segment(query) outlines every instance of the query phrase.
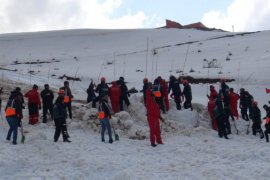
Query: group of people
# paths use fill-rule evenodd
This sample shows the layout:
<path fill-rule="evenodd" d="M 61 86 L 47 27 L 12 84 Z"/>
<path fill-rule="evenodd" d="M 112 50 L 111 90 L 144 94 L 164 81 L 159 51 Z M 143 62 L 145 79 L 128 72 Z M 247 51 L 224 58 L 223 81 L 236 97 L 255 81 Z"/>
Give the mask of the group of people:
<path fill-rule="evenodd" d="M 47 115 L 49 110 L 51 117 L 55 123 L 55 127 L 54 141 L 57 142 L 61 133 L 62 133 L 64 143 L 65 142 L 71 142 L 69 139 L 69 135 L 67 131 L 66 121 L 67 115 L 66 109 L 68 109 L 69 114 L 69 118 L 72 119 L 72 115 L 71 104 L 73 96 L 69 87 L 69 82 L 65 80 L 64 86 L 59 89 L 58 96 L 53 103 L 54 98 L 54 94 L 47 83 L 44 85 L 44 89 L 39 94 L 38 89 L 38 85 L 34 84 L 31 90 L 30 90 L 23 95 L 20 87 L 16 87 L 15 90 L 11 91 L 10 95 L 7 101 L 7 104 L 5 108 L 5 115 L 8 123 L 10 127 L 7 135 L 6 140 L 11 141 L 11 135 L 13 134 L 12 144 L 17 145 L 17 139 L 18 127 L 22 126 L 23 112 L 24 107 L 25 109 L 24 101 L 24 97 L 28 98 L 29 124 L 34 126 L 39 120 L 39 110 L 43 107 L 43 123 L 47 123 Z M 42 103 L 40 102 L 42 98 Z"/>
<path fill-rule="evenodd" d="M 16 87 L 9 96 L 5 110 L 7 120 L 10 127 L 6 139 L 10 140 L 13 132 L 13 144 L 17 144 L 17 132 L 18 126 L 21 126 L 21 120 L 23 117 L 24 101 L 24 97 L 28 98 L 29 124 L 33 125 L 37 123 L 39 119 L 39 110 L 43 107 L 43 123 L 47 122 L 48 111 L 55 123 L 55 127 L 54 141 L 57 142 L 61 133 L 63 137 L 63 142 L 70 142 L 66 124 L 67 114 L 72 120 L 72 112 L 71 105 L 73 97 L 68 81 L 64 81 L 64 86 L 59 89 L 58 96 L 54 102 L 54 94 L 47 83 L 39 95 L 38 85 L 33 85 L 32 89 L 23 95 L 20 88 Z M 252 120 L 252 129 L 253 135 L 259 133 L 261 138 L 266 137 L 266 141 L 269 142 L 270 124 L 270 107 L 266 105 L 263 106 L 266 112 L 266 129 L 263 133 L 261 126 L 261 113 L 257 102 L 250 93 L 243 88 L 240 89 L 240 95 L 234 92 L 234 88 L 229 88 L 225 80 L 222 80 L 219 92 L 216 91 L 214 86 L 210 84 L 210 94 L 206 96 L 209 98 L 208 106 L 208 110 L 211 120 L 213 129 L 217 130 L 219 136 L 228 139 L 228 134 L 231 134 L 231 126 L 229 121 L 229 117 L 234 121 L 239 118 L 238 109 L 238 100 L 240 100 L 239 106 L 241 110 L 241 115 L 243 119 L 247 121 Z M 177 111 L 182 109 L 181 105 L 183 101 L 183 108 L 193 110 L 192 102 L 192 92 L 190 84 L 187 80 L 179 79 L 171 75 L 168 82 L 160 76 L 155 79 L 153 83 L 149 82 L 147 78 L 143 78 L 143 87 L 141 91 L 143 94 L 143 98 L 147 114 L 147 118 L 150 131 L 150 144 L 154 147 L 158 144 L 163 144 L 160 132 L 160 120 L 164 121 L 161 115 L 161 111 L 164 115 L 170 109 L 169 104 L 169 96 L 174 99 Z M 101 141 L 105 143 L 105 131 L 108 130 L 109 143 L 113 143 L 111 125 L 109 120 L 113 114 L 124 110 L 124 102 L 128 108 L 130 104 L 129 100 L 130 94 L 123 77 L 120 77 L 119 80 L 108 83 L 103 76 L 97 86 L 92 80 L 87 90 L 87 103 L 92 103 L 92 107 L 96 108 L 96 103 L 99 102 L 98 108 L 101 127 Z M 183 85 L 183 91 L 181 91 L 180 83 Z M 109 106 L 109 98 L 111 104 Z"/>
<path fill-rule="evenodd" d="M 240 110 L 242 119 L 250 122 L 250 118 L 252 121 L 252 134 L 256 136 L 257 133 L 259 133 L 261 139 L 263 139 L 265 135 L 267 143 L 269 140 L 268 135 L 270 132 L 270 107 L 266 105 L 263 106 L 266 112 L 266 117 L 263 119 L 266 119 L 266 129 L 263 133 L 261 126 L 262 123 L 261 112 L 258 106 L 258 102 L 254 100 L 253 96 L 249 92 L 243 88 L 240 89 L 240 95 L 234 92 L 234 89 L 229 87 L 223 78 L 221 81 L 221 87 L 218 93 L 214 86 L 210 84 L 210 95 L 207 95 L 208 99 L 209 99 L 208 104 L 208 110 L 211 120 L 213 129 L 218 131 L 219 137 L 228 139 L 228 135 L 231 134 L 231 126 L 229 120 L 230 117 L 234 121 L 234 125 L 236 126 L 235 122 L 235 118 L 239 119 L 238 108 L 238 102 L 240 99 L 239 106 Z"/>

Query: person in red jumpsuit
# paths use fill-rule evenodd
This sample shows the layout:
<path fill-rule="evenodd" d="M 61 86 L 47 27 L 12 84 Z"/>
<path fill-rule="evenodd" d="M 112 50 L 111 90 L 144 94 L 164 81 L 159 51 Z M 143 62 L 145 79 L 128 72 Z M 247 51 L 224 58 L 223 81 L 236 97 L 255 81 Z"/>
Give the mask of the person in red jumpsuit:
<path fill-rule="evenodd" d="M 33 89 L 27 92 L 25 95 L 28 99 L 29 118 L 29 124 L 33 125 L 37 123 L 39 118 L 39 109 L 41 109 L 41 103 L 39 94 L 38 89 L 38 87 L 35 83 L 33 86 Z"/>
<path fill-rule="evenodd" d="M 235 93 L 233 88 L 230 88 L 229 96 L 230 102 L 229 100 L 230 106 L 230 110 L 231 116 L 236 117 L 238 120 L 239 118 L 238 110 L 237 107 L 238 109 L 237 103 L 238 105 L 239 95 L 236 93 Z"/>
<path fill-rule="evenodd" d="M 112 107 L 112 108 L 114 112 L 115 113 L 119 112 L 119 103 L 121 102 L 119 102 L 121 94 L 121 90 L 120 88 L 114 80 L 112 83 L 112 85 L 109 89 L 109 94 Z"/>
<path fill-rule="evenodd" d="M 146 92 L 146 102 L 147 118 L 150 130 L 150 142 L 152 147 L 156 147 L 157 146 L 156 143 L 159 144 L 163 144 L 161 137 L 160 124 L 159 119 L 163 117 L 160 116 L 160 110 L 159 106 L 155 100 L 155 97 L 151 92 L 149 88 Z"/>
<path fill-rule="evenodd" d="M 217 122 L 215 118 L 214 117 L 214 109 L 216 105 L 215 104 L 215 100 L 218 94 L 213 85 L 210 85 L 210 95 L 207 95 L 208 99 L 209 99 L 208 104 L 208 109 L 209 115 L 211 119 L 212 128 L 215 130 L 217 130 Z"/>

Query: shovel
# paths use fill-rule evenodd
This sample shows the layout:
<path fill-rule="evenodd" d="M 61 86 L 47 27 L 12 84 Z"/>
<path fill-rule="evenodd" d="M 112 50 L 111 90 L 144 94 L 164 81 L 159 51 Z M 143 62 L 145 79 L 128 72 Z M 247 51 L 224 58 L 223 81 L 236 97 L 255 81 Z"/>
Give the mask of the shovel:
<path fill-rule="evenodd" d="M 112 126 L 115 138 L 115 141 L 119 141 L 119 136 L 120 135 L 116 134 L 114 127 Z"/>
<path fill-rule="evenodd" d="M 22 125 L 21 127 L 21 134 L 22 138 L 21 136 L 21 141 L 24 145 L 25 139 L 25 137 Z"/>

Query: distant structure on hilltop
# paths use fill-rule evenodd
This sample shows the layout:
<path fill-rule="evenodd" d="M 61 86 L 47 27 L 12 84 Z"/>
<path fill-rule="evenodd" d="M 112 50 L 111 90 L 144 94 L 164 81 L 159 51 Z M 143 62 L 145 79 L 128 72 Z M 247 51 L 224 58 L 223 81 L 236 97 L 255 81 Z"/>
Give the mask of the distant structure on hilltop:
<path fill-rule="evenodd" d="M 206 27 L 203 23 L 199 22 L 186 25 L 181 25 L 180 23 L 166 19 L 166 26 L 162 27 L 163 28 L 171 28 L 186 29 L 195 29 L 204 30 L 208 31 L 217 30 L 217 29 L 213 28 L 210 28 Z M 218 31 L 219 30 L 221 29 L 218 29 Z M 221 31 L 223 31 L 222 29 Z"/>

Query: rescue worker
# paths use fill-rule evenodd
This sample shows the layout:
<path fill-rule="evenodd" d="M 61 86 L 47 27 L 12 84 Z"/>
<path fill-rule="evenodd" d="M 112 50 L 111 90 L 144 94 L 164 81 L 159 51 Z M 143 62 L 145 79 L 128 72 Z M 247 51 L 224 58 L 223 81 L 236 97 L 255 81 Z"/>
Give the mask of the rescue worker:
<path fill-rule="evenodd" d="M 172 92 L 174 98 L 174 102 L 175 100 L 177 110 L 181 110 L 181 90 L 179 82 L 172 74 L 170 77 L 169 88 L 168 94 L 169 93 L 170 93 L 172 89 Z"/>
<path fill-rule="evenodd" d="M 64 86 L 59 89 L 65 90 L 64 91 L 65 93 L 64 98 L 64 102 L 68 110 L 69 118 L 71 119 L 73 118 L 72 113 L 72 102 L 73 96 L 71 90 L 69 86 L 69 82 L 67 81 L 65 81 L 64 84 Z"/>
<path fill-rule="evenodd" d="M 153 92 L 152 94 L 149 88 L 147 91 L 146 89 L 146 103 L 147 117 L 148 123 L 150 130 L 150 142 L 152 147 L 156 147 L 157 146 L 156 143 L 159 144 L 163 144 L 161 137 L 160 124 L 159 119 L 163 119 L 160 114 L 160 109 L 158 103 L 156 102 L 156 98 Z"/>
<path fill-rule="evenodd" d="M 92 80 L 87 90 L 87 103 L 89 103 L 93 101 L 96 97 L 95 90 L 94 92 L 95 86 L 95 85 L 93 81 Z"/>
<path fill-rule="evenodd" d="M 270 107 L 266 105 L 263 106 L 263 107 L 266 112 L 266 117 L 264 118 L 266 122 L 265 123 L 265 129 L 264 134 L 266 138 L 266 142 L 269 142 L 269 135 L 267 134 L 270 134 Z"/>
<path fill-rule="evenodd" d="M 109 86 L 107 85 L 105 77 L 102 77 L 100 81 L 101 81 L 100 84 L 98 84 L 95 90 L 96 93 L 98 93 L 98 96 L 94 99 L 92 103 L 92 107 L 94 108 L 96 107 L 96 103 L 99 102 L 100 98 L 106 95 L 109 95 Z"/>
<path fill-rule="evenodd" d="M 192 103 L 191 104 L 192 98 L 192 92 L 190 84 L 189 85 L 188 80 L 183 80 L 183 84 L 184 88 L 183 90 L 183 94 L 185 98 L 184 107 L 186 109 L 190 108 L 192 112 L 193 108 Z"/>
<path fill-rule="evenodd" d="M 118 113 L 119 111 L 119 103 L 121 94 L 121 90 L 115 81 L 114 82 L 113 80 L 112 85 L 109 89 L 109 94 L 112 107 L 113 111 L 115 112 L 113 113 Z"/>
<path fill-rule="evenodd" d="M 55 127 L 54 142 L 57 142 L 59 138 L 60 134 L 62 134 L 63 140 L 65 142 L 70 142 L 68 143 L 72 142 L 68 139 L 69 137 L 67 130 L 66 121 L 67 114 L 66 110 L 66 106 L 64 102 L 65 91 L 62 89 L 60 89 L 58 93 L 59 96 L 57 98 L 54 104 L 53 111 L 53 118 L 55 123 Z"/>
<path fill-rule="evenodd" d="M 44 86 L 44 90 L 42 90 L 40 94 L 42 99 L 43 116 L 43 123 L 46 123 L 47 121 L 47 112 L 49 111 L 52 118 L 53 120 L 53 103 L 54 95 L 52 90 L 50 90 L 50 88 L 48 84 L 45 84 Z"/>
<path fill-rule="evenodd" d="M 38 87 L 35 83 L 33 86 L 33 89 L 27 92 L 25 95 L 28 99 L 29 118 L 29 124 L 33 125 L 37 123 L 39 119 L 39 109 L 41 109 L 41 103 L 38 90 Z"/>
<path fill-rule="evenodd" d="M 126 85 L 125 80 L 124 82 L 124 77 L 119 77 L 119 81 L 118 79 L 117 83 L 121 90 L 120 103 L 120 111 L 123 111 L 124 109 L 124 101 L 127 107 L 130 105 L 130 101 L 129 100 L 130 94 Z"/>
<path fill-rule="evenodd" d="M 6 140 L 9 141 L 11 140 L 11 135 L 13 134 L 12 144 L 15 145 L 17 144 L 17 138 L 18 126 L 20 126 L 21 121 L 19 121 L 23 118 L 22 109 L 22 96 L 18 93 L 16 91 L 12 91 L 9 99 L 8 100 L 5 110 L 6 114 L 6 119 L 10 127 L 7 134 Z"/>
<path fill-rule="evenodd" d="M 111 113 L 110 108 L 108 102 L 108 95 L 104 95 L 103 97 L 100 97 L 99 106 L 99 117 L 101 125 L 101 141 L 104 142 L 105 142 L 105 130 L 107 129 L 108 134 L 109 138 L 109 143 L 113 143 L 111 127 L 109 119 L 111 118 Z"/>
<path fill-rule="evenodd" d="M 257 132 L 259 133 L 261 139 L 264 138 L 264 134 L 261 127 L 261 112 L 259 108 L 258 107 L 258 103 L 257 101 L 253 101 L 252 104 L 252 109 L 250 118 L 251 118 L 253 123 L 252 126 L 252 131 L 254 136 L 256 136 Z"/>

